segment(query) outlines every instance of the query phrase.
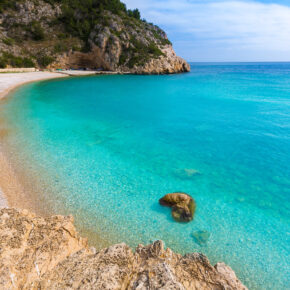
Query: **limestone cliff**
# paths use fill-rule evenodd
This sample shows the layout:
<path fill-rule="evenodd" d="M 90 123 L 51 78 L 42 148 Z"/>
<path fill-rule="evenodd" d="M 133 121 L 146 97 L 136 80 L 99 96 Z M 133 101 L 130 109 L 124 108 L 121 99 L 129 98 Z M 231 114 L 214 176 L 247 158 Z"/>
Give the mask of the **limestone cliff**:
<path fill-rule="evenodd" d="M 165 249 L 162 241 L 157 241 L 147 246 L 139 245 L 134 253 L 126 244 L 118 244 L 99 251 L 88 247 L 86 240 L 79 237 L 74 227 L 72 217 L 55 216 L 48 218 L 38 217 L 26 211 L 21 211 L 14 209 L 1 209 L 0 214 L 0 289 L 137 289 L 247 289 L 237 278 L 232 269 L 223 263 L 219 263 L 213 267 L 204 255 L 196 253 L 189 254 L 182 256 L 173 252 L 169 248 Z"/>
<path fill-rule="evenodd" d="M 137 73 L 151 73 L 155 74 L 185 72 L 191 70 L 186 61 L 176 55 L 164 31 L 152 24 L 140 19 L 140 14 L 138 10 L 128 10 L 125 5 L 118 0 L 16 0 L 11 2 L 4 0 L 4 4 L 0 4 L 0 67 L 11 66 L 36 66 L 42 68 L 57 68 L 61 69 L 78 68 L 101 69 L 115 71 Z"/>

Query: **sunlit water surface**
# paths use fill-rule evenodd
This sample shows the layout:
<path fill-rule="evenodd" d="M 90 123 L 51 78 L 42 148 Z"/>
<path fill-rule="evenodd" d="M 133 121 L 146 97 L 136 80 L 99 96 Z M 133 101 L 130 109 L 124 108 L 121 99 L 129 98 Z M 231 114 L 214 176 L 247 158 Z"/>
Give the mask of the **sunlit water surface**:
<path fill-rule="evenodd" d="M 10 133 L 6 141 L 14 155 L 18 156 L 26 170 L 32 174 L 36 167 L 51 189 L 42 194 L 40 207 L 49 208 L 52 213 L 74 214 L 78 228 L 92 234 L 96 233 L 112 243 L 123 241 L 134 247 L 139 243 L 147 244 L 157 239 L 163 239 L 167 246 L 180 253 L 200 251 L 206 254 L 212 262 L 224 261 L 231 266 L 250 289 L 286 289 L 289 285 L 289 252 L 290 148 L 290 64 L 248 64 L 222 65 L 192 64 L 192 73 L 166 76 L 98 76 L 45 81 L 26 85 L 17 90 L 1 105 L 0 112 Z M 161 207 L 157 200 L 168 192 L 185 191 L 195 198 L 197 205 L 194 221 L 187 224 L 180 224 L 173 221 L 169 209 Z M 206 243 L 199 245 L 193 237 L 193 233 L 200 230 L 206 231 L 211 235 Z M 193 174 L 195 169 L 200 174 Z"/>

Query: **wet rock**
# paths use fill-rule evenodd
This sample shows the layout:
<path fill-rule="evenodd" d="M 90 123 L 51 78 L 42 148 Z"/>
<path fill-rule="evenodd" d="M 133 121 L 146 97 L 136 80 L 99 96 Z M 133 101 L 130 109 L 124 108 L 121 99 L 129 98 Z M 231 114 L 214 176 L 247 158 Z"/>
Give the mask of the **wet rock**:
<path fill-rule="evenodd" d="M 175 193 L 171 193 L 166 195 L 159 200 L 160 205 L 171 207 L 172 211 L 172 216 L 176 221 L 181 222 L 188 222 L 192 220 L 194 216 L 196 205 L 194 199 L 189 195 L 185 193 L 181 192 L 177 192 Z"/>
<path fill-rule="evenodd" d="M 197 231 L 192 234 L 194 241 L 201 246 L 207 243 L 207 242 L 210 237 L 210 233 L 208 231 L 200 230 L 202 231 Z"/>

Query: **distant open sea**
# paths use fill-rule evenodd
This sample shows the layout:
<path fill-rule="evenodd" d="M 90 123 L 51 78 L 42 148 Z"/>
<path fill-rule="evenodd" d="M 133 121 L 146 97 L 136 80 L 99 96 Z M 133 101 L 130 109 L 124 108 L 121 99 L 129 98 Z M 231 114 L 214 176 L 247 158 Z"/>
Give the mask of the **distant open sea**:
<path fill-rule="evenodd" d="M 230 265 L 245 284 L 251 289 L 289 289 L 290 213 L 290 63 L 253 63 L 215 64 L 191 63 L 192 71 L 186 74 L 151 76 L 128 75 L 81 77 L 43 81 L 26 85 L 13 92 L 0 108 L 3 128 L 9 132 L 5 140 L 11 158 L 30 177 L 38 176 L 38 184 L 34 188 L 42 188 L 35 197 L 38 206 L 49 213 L 72 214 L 80 231 L 89 235 L 91 242 L 99 243 L 97 236 L 110 243 L 125 242 L 134 247 L 139 243 L 147 244 L 161 238 L 173 250 L 182 253 L 198 251 L 207 255 L 212 263 L 223 261 Z M 197 208 L 194 220 L 186 225 L 173 222 L 170 209 L 159 206 L 158 199 L 169 192 L 185 191 L 196 199 Z M 207 243 L 199 245 L 193 237 L 193 233 L 202 230 L 211 234 Z"/>

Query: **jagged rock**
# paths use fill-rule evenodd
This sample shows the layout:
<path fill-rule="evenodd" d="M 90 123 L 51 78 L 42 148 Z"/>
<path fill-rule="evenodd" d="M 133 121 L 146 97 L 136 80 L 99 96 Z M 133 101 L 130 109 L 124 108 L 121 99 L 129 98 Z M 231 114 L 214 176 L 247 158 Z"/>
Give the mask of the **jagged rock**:
<path fill-rule="evenodd" d="M 147 246 L 139 245 L 134 253 L 124 242 L 99 251 L 87 246 L 86 240 L 79 237 L 74 227 L 72 218 L 59 216 L 47 218 L 38 217 L 26 211 L 21 211 L 14 209 L 1 209 L 0 214 L 0 289 L 7 289 L 117 289 L 224 289 L 247 289 L 237 278 L 232 269 L 223 263 L 218 263 L 214 268 L 203 254 L 194 253 L 183 256 L 173 252 L 169 248 L 165 249 L 162 241 L 157 241 Z"/>
<path fill-rule="evenodd" d="M 196 206 L 194 199 L 189 195 L 185 193 L 179 192 L 175 192 L 177 193 L 171 193 L 166 195 L 159 200 L 160 205 L 171 207 L 172 211 L 172 216 L 176 221 L 181 222 L 188 222 L 192 220 L 193 219 Z"/>
<path fill-rule="evenodd" d="M 37 217 L 27 211 L 18 211 L 14 209 L 2 209 L 0 212 L 0 259 L 1 263 L 0 272 L 0 288 L 3 289 L 21 288 L 41 276 L 48 271 L 52 269 L 60 262 L 70 255 L 79 251 L 87 247 L 87 240 L 79 237 L 74 226 L 72 217 L 54 216 L 50 218 L 45 218 Z"/>
<path fill-rule="evenodd" d="M 192 234 L 194 241 L 201 246 L 207 243 L 207 242 L 210 237 L 210 233 L 206 231 L 202 231 L 204 230 L 200 231 L 197 231 Z"/>

